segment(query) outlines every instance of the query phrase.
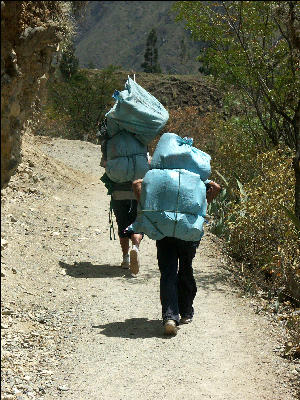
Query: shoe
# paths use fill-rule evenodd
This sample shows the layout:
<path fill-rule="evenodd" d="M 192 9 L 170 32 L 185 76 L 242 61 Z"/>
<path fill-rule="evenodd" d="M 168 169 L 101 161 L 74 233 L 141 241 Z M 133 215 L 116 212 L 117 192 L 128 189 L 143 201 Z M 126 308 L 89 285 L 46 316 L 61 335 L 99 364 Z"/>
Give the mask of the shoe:
<path fill-rule="evenodd" d="M 139 271 L 140 267 L 140 257 L 138 248 L 135 246 L 134 245 L 132 249 L 130 252 L 130 270 L 133 275 L 137 275 Z"/>
<path fill-rule="evenodd" d="M 181 318 L 180 321 L 181 324 L 188 324 L 192 322 L 192 318 L 190 317 L 184 317 L 186 318 Z"/>
<path fill-rule="evenodd" d="M 123 260 L 121 264 L 121 267 L 125 269 L 128 269 L 130 265 L 130 258 L 129 254 L 124 256 L 123 255 Z"/>
<path fill-rule="evenodd" d="M 170 336 L 175 336 L 177 335 L 177 331 L 178 329 L 175 321 L 173 320 L 167 320 L 164 324 L 164 334 Z"/>

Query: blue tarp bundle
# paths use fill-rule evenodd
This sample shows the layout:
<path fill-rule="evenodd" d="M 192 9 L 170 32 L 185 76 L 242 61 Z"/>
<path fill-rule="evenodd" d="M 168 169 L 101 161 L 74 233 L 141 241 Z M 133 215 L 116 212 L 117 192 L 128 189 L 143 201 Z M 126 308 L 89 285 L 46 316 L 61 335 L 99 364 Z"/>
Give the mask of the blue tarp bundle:
<path fill-rule="evenodd" d="M 183 138 L 173 133 L 164 133 L 158 143 L 151 161 L 151 169 L 159 168 L 160 169 L 185 169 L 189 171 L 200 175 L 202 180 L 206 180 L 209 176 L 211 172 L 210 163 L 211 157 L 206 153 L 192 146 L 192 139 L 188 138 Z"/>
<path fill-rule="evenodd" d="M 152 239 L 159 240 L 166 236 L 171 237 L 176 237 L 183 240 L 192 241 L 200 240 L 203 234 L 203 229 L 204 217 L 206 213 L 206 187 L 199 175 L 182 169 L 166 170 L 155 169 L 148 171 L 143 180 L 141 196 L 140 202 L 138 208 L 138 215 L 136 220 L 132 226 L 135 232 L 143 232 Z"/>
<path fill-rule="evenodd" d="M 109 178 L 114 182 L 121 183 L 135 180 L 136 179 L 143 178 L 146 173 L 149 169 L 149 166 L 147 158 L 147 147 L 139 141 L 131 134 L 125 131 L 121 131 L 107 141 L 107 155 L 106 172 Z"/>
<path fill-rule="evenodd" d="M 124 129 L 135 135 L 140 142 L 146 145 L 150 143 L 155 138 L 159 132 L 165 125 L 168 121 L 169 115 L 167 111 L 159 101 L 129 77 L 122 92 L 116 91 L 113 96 L 117 101 L 110 111 L 106 114 L 108 134 L 112 136 Z"/>
<path fill-rule="evenodd" d="M 166 236 L 173 237 L 188 241 L 200 240 L 203 235 L 203 225 L 207 207 L 206 196 L 206 187 L 204 182 L 210 175 L 210 155 L 192 147 L 192 139 L 182 138 L 172 133 L 165 133 L 161 138 L 154 153 L 151 163 L 151 169 L 145 176 L 143 180 L 142 189 L 137 218 L 132 227 L 135 232 L 143 232 L 152 239 L 159 240 Z"/>

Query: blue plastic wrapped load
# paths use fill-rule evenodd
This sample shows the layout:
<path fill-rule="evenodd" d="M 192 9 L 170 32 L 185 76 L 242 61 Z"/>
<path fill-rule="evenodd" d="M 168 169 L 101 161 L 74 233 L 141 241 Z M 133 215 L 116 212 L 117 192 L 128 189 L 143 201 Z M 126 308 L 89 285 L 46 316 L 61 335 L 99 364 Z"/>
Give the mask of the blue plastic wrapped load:
<path fill-rule="evenodd" d="M 146 154 L 143 156 L 139 155 L 135 155 L 130 157 L 121 157 L 111 160 L 107 161 L 105 170 L 109 178 L 114 182 L 118 183 L 122 183 L 136 180 L 137 179 L 143 178 L 149 169 L 149 167 Z"/>
<path fill-rule="evenodd" d="M 131 134 L 125 131 L 121 131 L 107 141 L 107 152 L 106 173 L 113 182 L 121 183 L 143 178 L 146 173 L 149 169 L 149 166 L 147 156 L 147 147 L 140 142 Z"/>
<path fill-rule="evenodd" d="M 112 136 L 124 129 L 135 135 L 140 142 L 146 145 L 150 143 L 155 138 L 159 132 L 165 125 L 169 119 L 169 115 L 167 111 L 159 101 L 129 77 L 125 85 L 125 90 L 120 92 L 116 90 L 113 96 L 117 101 L 110 111 L 106 114 L 108 134 Z"/>
<path fill-rule="evenodd" d="M 199 174 L 202 180 L 206 180 L 210 175 L 211 171 L 210 164 L 211 157 L 204 152 L 192 146 L 193 140 L 190 138 L 183 138 L 173 133 L 164 133 L 161 137 L 157 145 L 151 161 L 151 169 L 184 169 L 194 173 Z"/>
<path fill-rule="evenodd" d="M 143 180 L 140 202 L 139 201 L 137 220 L 131 225 L 135 233 L 144 233 L 150 238 L 154 240 L 159 240 L 166 236 L 171 237 L 176 237 L 183 240 L 190 241 L 200 240 L 203 235 L 203 225 L 207 207 L 206 196 L 206 187 L 199 175 L 183 169 L 165 170 L 156 169 L 148 171 Z"/>

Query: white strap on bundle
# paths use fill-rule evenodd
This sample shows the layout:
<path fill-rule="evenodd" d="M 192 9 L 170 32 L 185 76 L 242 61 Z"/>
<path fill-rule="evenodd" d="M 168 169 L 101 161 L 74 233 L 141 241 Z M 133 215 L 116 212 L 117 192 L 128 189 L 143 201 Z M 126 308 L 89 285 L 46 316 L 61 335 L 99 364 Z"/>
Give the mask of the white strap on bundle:
<path fill-rule="evenodd" d="M 133 78 L 134 82 L 136 82 L 135 74 L 134 73 Z M 130 77 L 128 74 L 128 82 Z"/>

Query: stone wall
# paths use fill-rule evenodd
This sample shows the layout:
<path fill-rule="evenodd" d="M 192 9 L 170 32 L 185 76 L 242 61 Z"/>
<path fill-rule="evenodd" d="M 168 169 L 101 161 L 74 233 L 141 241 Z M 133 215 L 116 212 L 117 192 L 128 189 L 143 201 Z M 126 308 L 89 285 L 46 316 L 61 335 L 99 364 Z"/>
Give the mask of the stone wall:
<path fill-rule="evenodd" d="M 64 34 L 64 27 L 60 20 L 61 8 L 64 2 L 50 1 L 1 1 L 1 124 L 1 188 L 5 186 L 16 169 L 21 159 L 21 136 L 24 125 L 31 115 L 33 102 L 52 71 L 51 62 L 53 55 L 58 49 L 59 44 Z"/>

